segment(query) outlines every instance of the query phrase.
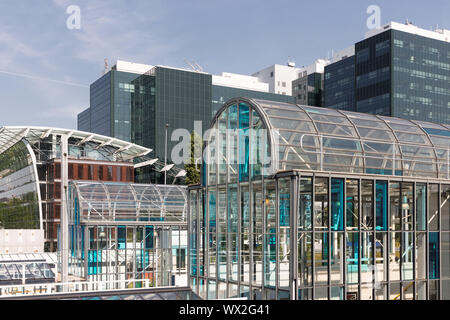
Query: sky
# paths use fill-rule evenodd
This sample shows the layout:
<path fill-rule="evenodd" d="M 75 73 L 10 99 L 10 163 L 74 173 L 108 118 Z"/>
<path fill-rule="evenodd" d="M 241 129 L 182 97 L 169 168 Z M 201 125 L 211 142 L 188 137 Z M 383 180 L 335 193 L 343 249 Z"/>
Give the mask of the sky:
<path fill-rule="evenodd" d="M 229 72 L 249 75 L 273 64 L 286 64 L 290 56 L 299 67 L 312 64 L 317 58 L 324 58 L 363 39 L 367 29 L 367 8 L 371 5 L 377 5 L 381 11 L 381 23 L 410 21 L 420 27 L 427 29 L 436 27 L 450 29 L 450 0 L 444 0 L 338 0 L 306 1 L 298 0 L 92 0 L 0 0 L 0 126 L 43 126 L 76 129 L 78 113 L 89 107 L 89 85 L 102 75 L 105 57 L 112 66 L 117 59 L 152 65 L 166 65 L 176 67 L 189 68 L 184 59 L 197 62 L 206 72 L 214 74 Z M 68 28 L 67 21 L 74 22 L 72 12 L 66 12 L 70 6 L 77 6 L 80 10 L 79 29 Z"/>

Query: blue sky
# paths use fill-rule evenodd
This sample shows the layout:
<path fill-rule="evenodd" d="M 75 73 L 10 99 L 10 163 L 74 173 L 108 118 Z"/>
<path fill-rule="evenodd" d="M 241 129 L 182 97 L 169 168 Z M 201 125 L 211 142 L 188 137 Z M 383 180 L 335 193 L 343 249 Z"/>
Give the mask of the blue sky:
<path fill-rule="evenodd" d="M 299 0 L 225 0 L 157 0 L 1 0 L 0 5 L 0 125 L 31 125 L 76 128 L 76 114 L 89 106 L 89 85 L 101 75 L 105 57 L 112 63 L 118 59 L 154 65 L 160 64 L 178 67 L 187 67 L 183 59 L 194 60 L 206 71 L 215 74 L 226 72 L 250 74 L 275 63 L 285 64 L 291 55 L 299 66 L 311 64 L 316 58 L 325 57 L 333 50 L 341 50 L 362 39 L 367 29 L 367 7 L 372 4 L 380 6 L 382 24 L 391 21 L 403 22 L 408 19 L 418 26 L 429 29 L 437 26 L 450 29 L 450 0 L 398 0 L 394 1 L 374 0 L 307 1 Z M 81 30 L 69 30 L 65 24 L 69 16 L 65 11 L 69 5 L 78 5 L 81 10 Z"/>

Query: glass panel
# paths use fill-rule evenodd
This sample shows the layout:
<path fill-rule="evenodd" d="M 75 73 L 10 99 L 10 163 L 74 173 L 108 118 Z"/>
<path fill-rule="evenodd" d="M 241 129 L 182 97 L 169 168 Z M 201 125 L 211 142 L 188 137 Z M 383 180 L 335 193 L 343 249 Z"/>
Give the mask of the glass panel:
<path fill-rule="evenodd" d="M 312 198 L 312 178 L 303 178 L 303 176 L 300 180 L 300 184 L 299 193 L 300 191 L 299 200 L 299 206 L 298 227 L 299 230 L 311 230 L 312 228 L 311 222 Z"/>
<path fill-rule="evenodd" d="M 417 231 L 425 231 L 427 225 L 426 221 L 427 203 L 427 185 L 425 184 L 417 183 L 416 186 L 416 227 Z"/>
<path fill-rule="evenodd" d="M 361 284 L 373 284 L 373 248 L 374 250 L 373 243 L 373 232 L 361 232 Z M 372 293 L 369 294 L 372 296 Z"/>
<path fill-rule="evenodd" d="M 263 236 L 263 229 L 262 220 L 263 216 L 262 209 L 263 201 L 262 188 L 261 183 L 254 183 L 253 186 L 253 233 L 252 237 L 253 241 L 253 281 L 252 281 L 254 285 L 261 285 L 262 281 L 262 258 Z"/>
<path fill-rule="evenodd" d="M 316 287 L 314 290 L 314 300 L 328 300 L 328 287 Z"/>
<path fill-rule="evenodd" d="M 429 231 L 438 231 L 439 213 L 439 196 L 438 189 L 439 185 L 435 184 L 430 184 L 429 187 L 429 204 L 428 221 L 428 225 Z"/>
<path fill-rule="evenodd" d="M 265 180 L 265 207 L 266 225 L 265 232 L 264 255 L 265 263 L 264 265 L 265 283 L 268 286 L 275 286 L 276 274 L 276 190 L 276 186 L 274 180 Z"/>
<path fill-rule="evenodd" d="M 412 280 L 414 279 L 413 272 L 413 249 L 414 249 L 413 245 L 414 233 L 412 232 L 403 232 L 402 255 L 402 262 L 401 266 L 402 270 L 402 280 Z"/>
<path fill-rule="evenodd" d="M 291 178 L 284 178 L 279 180 L 279 249 L 279 288 L 289 288 L 290 260 L 290 186 Z"/>
<path fill-rule="evenodd" d="M 299 289 L 298 292 L 298 300 L 312 300 L 312 289 Z"/>
<path fill-rule="evenodd" d="M 218 278 L 224 280 L 226 279 L 227 269 L 227 200 L 226 191 L 223 187 L 219 189 L 218 198 L 218 240 L 217 238 L 218 246 Z"/>
<path fill-rule="evenodd" d="M 414 281 L 409 281 L 411 282 L 402 283 L 402 293 L 403 295 L 402 300 L 414 300 Z"/>
<path fill-rule="evenodd" d="M 388 253 L 387 232 L 377 232 L 375 235 L 376 239 L 375 240 L 375 282 L 387 281 L 387 265 L 389 260 Z"/>
<path fill-rule="evenodd" d="M 429 300 L 439 300 L 439 281 L 430 281 L 429 284 Z"/>
<path fill-rule="evenodd" d="M 331 232 L 330 247 L 331 258 L 330 263 L 330 270 L 331 284 L 343 284 L 344 274 L 344 232 Z"/>
<path fill-rule="evenodd" d="M 399 283 L 390 283 L 390 288 L 389 286 L 390 291 L 389 300 L 400 300 L 401 298 L 401 284 Z"/>
<path fill-rule="evenodd" d="M 331 231 L 343 231 L 344 219 L 344 179 L 336 179 L 332 178 L 331 181 Z"/>
<path fill-rule="evenodd" d="M 347 230 L 352 230 L 354 231 L 359 229 L 359 180 L 346 180 L 346 226 Z"/>
<path fill-rule="evenodd" d="M 450 231 L 450 185 L 441 185 L 441 230 L 444 231 Z"/>
<path fill-rule="evenodd" d="M 344 300 L 344 288 L 342 287 L 331 287 L 331 293 L 330 300 Z"/>
<path fill-rule="evenodd" d="M 387 300 L 387 285 L 385 284 L 381 284 L 375 288 L 375 299 L 378 300 Z"/>
<path fill-rule="evenodd" d="M 227 159 L 226 161 L 227 153 L 227 118 L 228 110 L 226 110 L 218 117 L 218 159 L 217 159 L 219 166 L 219 184 L 223 184 L 226 183 L 227 171 Z"/>
<path fill-rule="evenodd" d="M 373 230 L 373 221 L 374 223 L 373 212 L 374 207 L 373 198 L 373 181 L 365 180 L 361 180 L 361 198 L 362 202 L 361 207 L 362 212 L 361 213 L 361 226 L 362 230 Z"/>
<path fill-rule="evenodd" d="M 227 154 L 226 159 L 227 157 L 228 171 L 228 182 L 231 183 L 237 182 L 238 166 L 237 161 L 238 163 L 238 138 L 237 134 L 238 124 L 238 108 L 236 104 L 228 108 L 228 121 L 227 140 Z"/>
<path fill-rule="evenodd" d="M 387 231 L 387 197 L 388 199 L 387 192 L 387 181 L 376 181 L 376 231 Z"/>
<path fill-rule="evenodd" d="M 419 279 L 423 279 L 423 280 L 427 279 L 426 269 L 427 265 L 426 242 L 426 233 L 422 232 L 417 232 L 415 242 L 416 254 L 415 252 L 416 262 L 416 278 Z"/>
<path fill-rule="evenodd" d="M 400 183 L 396 182 L 391 182 L 389 185 L 390 208 L 390 230 L 400 231 L 401 229 L 401 213 L 400 208 L 401 210 L 400 195 Z"/>
<path fill-rule="evenodd" d="M 401 238 L 402 232 L 391 232 L 389 235 L 390 239 L 389 252 L 389 281 L 396 281 L 400 280 L 400 270 L 401 248 Z"/>
<path fill-rule="evenodd" d="M 347 261 L 346 276 L 346 280 L 347 284 L 351 284 L 358 283 L 358 272 L 359 268 L 358 264 L 359 248 L 359 240 L 358 233 L 350 232 L 352 233 L 346 233 L 346 257 Z"/>
<path fill-rule="evenodd" d="M 227 284 L 223 282 L 219 282 L 218 285 L 218 293 L 217 298 L 221 300 L 225 299 L 227 298 L 226 293 Z"/>
<path fill-rule="evenodd" d="M 312 233 L 307 233 L 303 232 L 298 234 L 298 286 L 299 288 L 311 286 L 312 284 Z"/>
<path fill-rule="evenodd" d="M 408 231 L 414 230 L 413 229 L 413 216 L 414 212 L 413 189 L 413 183 L 406 182 L 402 182 L 402 202 L 401 206 L 403 226 L 403 230 Z"/>
<path fill-rule="evenodd" d="M 241 253 L 241 281 L 249 284 L 250 278 L 250 247 L 249 249 L 250 241 L 250 217 L 249 188 L 247 184 L 242 184 L 241 187 L 241 240 L 240 244 L 241 248 L 240 255 Z"/>
<path fill-rule="evenodd" d="M 437 232 L 430 232 L 429 235 L 429 279 L 438 279 L 439 277 L 439 233 Z"/>
<path fill-rule="evenodd" d="M 210 280 L 208 282 L 208 291 L 207 298 L 208 300 L 215 299 L 216 299 L 216 281 Z"/>
<path fill-rule="evenodd" d="M 416 300 L 428 300 L 427 297 L 427 289 L 426 291 L 427 283 L 425 282 L 418 282 L 420 281 L 416 282 Z"/>
<path fill-rule="evenodd" d="M 328 252 L 329 248 L 328 243 L 329 243 L 328 238 L 328 233 L 323 233 L 319 232 L 315 234 L 314 245 L 314 261 L 315 285 L 328 285 Z"/>
<path fill-rule="evenodd" d="M 450 280 L 442 280 L 441 283 L 442 287 L 441 288 L 441 296 L 442 300 L 450 300 Z"/>
<path fill-rule="evenodd" d="M 450 279 L 450 233 L 448 232 L 441 232 L 441 261 L 442 267 L 441 278 L 445 278 Z"/>
<path fill-rule="evenodd" d="M 328 178 L 317 178 L 314 180 L 315 186 L 315 197 L 314 208 L 315 230 L 328 230 Z"/>
<path fill-rule="evenodd" d="M 239 170 L 239 181 L 248 181 L 249 179 L 249 140 L 250 114 L 250 110 L 249 106 L 241 102 L 239 105 Z"/>

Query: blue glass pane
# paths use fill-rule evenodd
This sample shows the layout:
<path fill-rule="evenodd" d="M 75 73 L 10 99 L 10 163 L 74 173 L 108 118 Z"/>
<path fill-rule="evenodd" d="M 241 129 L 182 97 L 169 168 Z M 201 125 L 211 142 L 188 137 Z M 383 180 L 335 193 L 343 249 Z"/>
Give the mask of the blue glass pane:
<path fill-rule="evenodd" d="M 432 279 L 439 279 L 439 236 L 438 232 L 430 232 L 429 235 L 429 278 Z"/>
<path fill-rule="evenodd" d="M 376 231 L 387 231 L 387 209 L 388 211 L 387 202 L 388 197 L 387 194 L 388 186 L 387 181 L 377 181 L 376 184 Z"/>
<path fill-rule="evenodd" d="M 289 227 L 290 221 L 290 195 L 291 194 L 288 193 L 284 194 L 280 194 L 280 219 L 279 224 L 280 222 L 280 227 Z"/>
<path fill-rule="evenodd" d="M 210 191 L 209 194 L 209 231 L 210 233 L 214 233 L 216 229 L 216 195 L 215 191 Z"/>
<path fill-rule="evenodd" d="M 145 228 L 145 248 L 148 249 L 153 249 L 154 247 L 153 239 L 154 237 L 154 227 L 150 226 L 149 226 Z"/>
<path fill-rule="evenodd" d="M 122 249 L 124 250 L 126 246 L 126 227 L 124 226 L 119 226 L 118 229 L 118 249 Z"/>
<path fill-rule="evenodd" d="M 250 110 L 249 106 L 243 103 L 240 103 L 239 108 L 239 141 L 240 145 L 239 150 L 239 160 L 240 168 L 239 181 L 249 181 L 249 142 Z"/>
<path fill-rule="evenodd" d="M 336 231 L 343 231 L 343 221 L 344 217 L 343 213 L 344 213 L 343 207 L 344 201 L 344 179 L 331 179 L 331 215 L 332 213 L 331 220 L 332 218 L 331 225 L 331 230 Z"/>

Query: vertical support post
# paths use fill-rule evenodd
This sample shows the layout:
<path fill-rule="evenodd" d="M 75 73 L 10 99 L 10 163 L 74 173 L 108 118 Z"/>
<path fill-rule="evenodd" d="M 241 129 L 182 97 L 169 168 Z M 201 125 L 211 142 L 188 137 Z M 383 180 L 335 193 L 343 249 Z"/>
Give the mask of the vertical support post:
<path fill-rule="evenodd" d="M 61 279 L 62 283 L 68 283 L 68 268 L 69 248 L 68 225 L 67 203 L 68 181 L 68 136 L 64 134 L 60 136 L 61 158 L 61 211 L 60 215 L 61 219 L 60 228 L 60 234 L 61 244 L 60 248 L 61 252 Z M 63 287 L 63 291 L 67 288 Z"/>

